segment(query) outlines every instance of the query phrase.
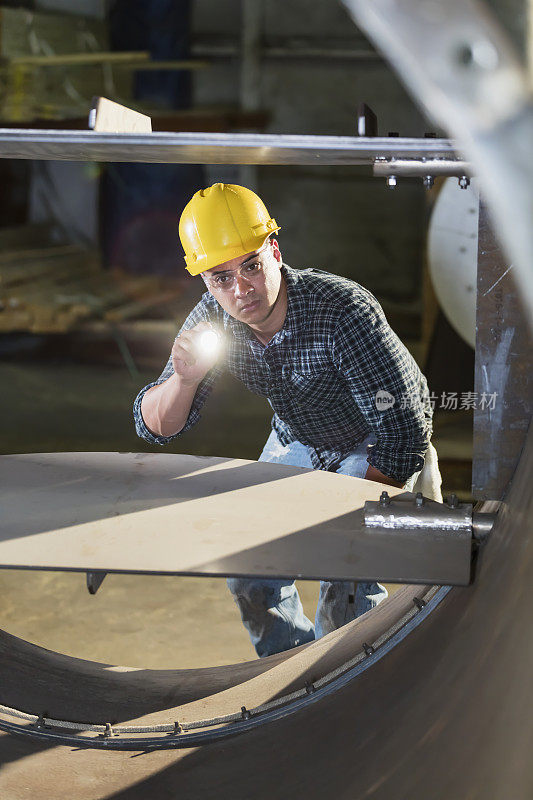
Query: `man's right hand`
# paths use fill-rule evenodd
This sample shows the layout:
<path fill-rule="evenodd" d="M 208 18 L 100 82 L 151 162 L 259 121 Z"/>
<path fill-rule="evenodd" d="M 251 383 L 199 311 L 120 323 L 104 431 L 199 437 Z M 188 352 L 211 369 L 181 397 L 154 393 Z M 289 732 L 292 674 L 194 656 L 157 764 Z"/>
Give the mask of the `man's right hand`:
<path fill-rule="evenodd" d="M 202 332 L 215 330 L 207 321 L 202 321 L 194 327 L 182 332 L 175 340 L 171 354 L 174 371 L 180 378 L 183 385 L 198 385 L 207 373 L 215 364 L 219 354 L 219 349 L 215 348 L 212 352 L 204 352 L 200 344 Z"/>

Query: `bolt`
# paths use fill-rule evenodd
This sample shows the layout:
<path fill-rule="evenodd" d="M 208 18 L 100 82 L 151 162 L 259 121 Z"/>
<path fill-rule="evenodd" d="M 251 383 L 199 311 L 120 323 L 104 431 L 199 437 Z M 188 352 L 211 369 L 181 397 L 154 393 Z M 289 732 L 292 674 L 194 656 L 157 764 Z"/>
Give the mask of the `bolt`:
<path fill-rule="evenodd" d="M 423 184 L 425 188 L 429 190 L 433 187 L 434 183 L 434 177 L 431 175 L 425 175 L 423 179 Z"/>
<path fill-rule="evenodd" d="M 487 39 L 480 39 L 476 41 L 463 43 L 457 50 L 456 56 L 457 62 L 462 67 L 471 69 L 475 68 L 487 71 L 491 71 L 497 68 L 500 60 L 498 52 L 494 45 Z"/>
<path fill-rule="evenodd" d="M 380 496 L 380 505 L 384 506 L 388 506 L 390 503 L 390 497 L 387 491 L 383 491 Z"/>
<path fill-rule="evenodd" d="M 305 685 L 305 689 L 307 694 L 311 694 L 315 692 L 316 690 L 313 684 L 312 683 L 308 683 Z"/>
<path fill-rule="evenodd" d="M 367 657 L 371 655 L 375 652 L 375 649 L 370 645 L 365 642 L 364 641 L 363 646 L 363 647 L 365 654 Z"/>
<path fill-rule="evenodd" d="M 241 714 L 243 719 L 249 719 L 250 717 L 251 716 L 249 711 L 247 710 L 245 706 L 242 706 L 241 709 Z"/>
<path fill-rule="evenodd" d="M 467 176 L 461 176 L 458 180 L 458 184 L 461 189 L 466 190 L 470 184 L 470 178 Z"/>
<path fill-rule="evenodd" d="M 423 496 L 421 492 L 417 492 L 415 499 L 415 506 L 419 508 L 423 506 L 425 501 Z"/>
<path fill-rule="evenodd" d="M 454 509 L 458 507 L 458 499 L 456 494 L 452 493 L 448 498 L 448 505 L 449 507 Z"/>
<path fill-rule="evenodd" d="M 393 175 L 391 175 L 387 177 L 386 181 L 389 188 L 393 188 L 397 186 L 397 177 Z"/>
<path fill-rule="evenodd" d="M 418 597 L 414 597 L 413 600 L 414 603 L 418 609 L 419 610 L 420 610 L 426 605 L 425 601 Z"/>
<path fill-rule="evenodd" d="M 182 733 L 183 729 L 179 721 L 175 721 L 174 724 L 174 728 L 173 735 L 178 735 Z"/>

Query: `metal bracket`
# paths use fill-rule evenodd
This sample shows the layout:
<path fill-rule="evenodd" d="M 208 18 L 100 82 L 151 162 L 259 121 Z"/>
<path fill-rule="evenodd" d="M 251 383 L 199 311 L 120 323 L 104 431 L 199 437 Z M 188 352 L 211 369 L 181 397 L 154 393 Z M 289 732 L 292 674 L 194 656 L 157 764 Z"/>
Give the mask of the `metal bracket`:
<path fill-rule="evenodd" d="M 472 173 L 472 166 L 467 161 L 449 158 L 426 158 L 375 158 L 373 165 L 373 174 L 377 177 L 405 177 L 448 176 L 454 176 L 461 179 Z"/>
<path fill-rule="evenodd" d="M 86 575 L 87 588 L 90 594 L 94 595 L 98 590 L 107 574 L 107 572 L 103 571 L 88 571 Z"/>
<path fill-rule="evenodd" d="M 451 495 L 448 505 L 424 497 L 420 492 L 416 494 L 414 501 L 409 498 L 401 497 L 390 497 L 385 490 L 378 501 L 366 501 L 364 509 L 365 525 L 370 528 L 405 529 L 424 529 L 429 532 L 434 531 L 464 531 L 472 534 L 472 504 L 459 504 L 455 495 Z"/>
<path fill-rule="evenodd" d="M 422 574 L 451 575 L 456 584 L 467 584 L 471 579 L 470 568 L 475 548 L 486 540 L 496 517 L 496 513 L 474 512 L 471 504 L 459 503 L 456 494 L 450 495 L 446 504 L 426 498 L 419 492 L 414 498 L 410 495 L 389 496 L 388 492 L 383 491 L 378 501 L 366 501 L 364 508 L 364 523 L 367 530 L 381 540 L 387 537 L 391 552 L 416 545 L 417 554 L 417 570 Z M 442 548 L 444 541 L 448 546 Z"/>

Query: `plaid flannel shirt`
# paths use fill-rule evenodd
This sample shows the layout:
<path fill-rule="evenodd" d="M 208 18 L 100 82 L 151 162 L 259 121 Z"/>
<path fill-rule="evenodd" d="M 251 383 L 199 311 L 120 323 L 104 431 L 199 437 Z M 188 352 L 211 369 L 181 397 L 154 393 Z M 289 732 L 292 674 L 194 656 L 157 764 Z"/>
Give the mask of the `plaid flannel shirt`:
<path fill-rule="evenodd" d="M 173 374 L 171 357 L 159 378 L 142 389 L 133 403 L 137 434 L 151 443 L 163 445 L 190 429 L 200 418 L 200 412 L 218 376 L 226 368 L 252 391 L 267 398 L 274 412 L 272 426 L 283 445 L 297 440 L 311 448 L 311 460 L 315 468 L 334 471 L 351 450 L 373 431 L 378 441 L 368 451 L 368 462 L 387 476 L 403 482 L 423 466 L 432 431 L 432 410 L 426 380 L 411 355 L 390 327 L 376 298 L 357 282 L 316 269 L 297 270 L 283 264 L 282 274 L 287 286 L 288 307 L 284 325 L 266 346 L 261 344 L 248 326 L 227 314 L 209 292 L 205 293 L 185 321 L 180 331 L 191 328 L 202 320 L 210 321 L 225 339 L 225 354 L 199 384 L 184 429 L 172 436 L 156 436 L 147 429 L 141 413 L 142 397 L 149 388 L 163 382 Z"/>

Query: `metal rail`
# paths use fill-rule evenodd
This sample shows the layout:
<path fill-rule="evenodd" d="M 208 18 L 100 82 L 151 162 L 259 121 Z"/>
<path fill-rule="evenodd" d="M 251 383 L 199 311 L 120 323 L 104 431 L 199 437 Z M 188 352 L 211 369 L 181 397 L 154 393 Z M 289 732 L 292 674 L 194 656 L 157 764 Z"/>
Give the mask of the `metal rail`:
<path fill-rule="evenodd" d="M 456 146 L 451 140 L 387 137 L 371 137 L 233 133 L 156 132 L 148 134 L 97 133 L 93 131 L 79 131 L 12 129 L 0 129 L 0 158 L 55 160 L 216 164 L 299 165 L 372 165 L 377 158 L 451 159 L 463 157 L 455 154 Z"/>

